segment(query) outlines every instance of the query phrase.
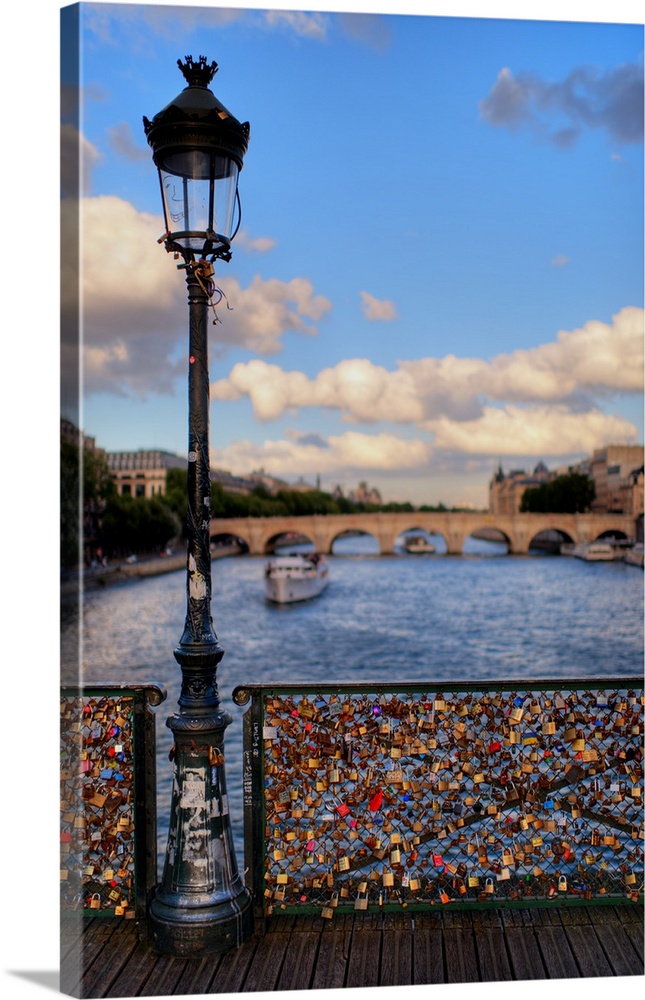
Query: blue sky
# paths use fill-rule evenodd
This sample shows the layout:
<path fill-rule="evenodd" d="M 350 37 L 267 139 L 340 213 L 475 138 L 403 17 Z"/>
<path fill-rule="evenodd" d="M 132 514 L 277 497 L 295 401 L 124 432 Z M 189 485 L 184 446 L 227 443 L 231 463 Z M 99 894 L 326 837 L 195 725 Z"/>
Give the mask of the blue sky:
<path fill-rule="evenodd" d="M 85 168 L 81 207 L 83 242 L 83 429 L 108 451 L 155 447 L 186 453 L 186 312 L 184 280 L 156 239 L 163 232 L 158 183 L 141 125 L 185 86 L 175 60 L 203 54 L 220 65 L 211 89 L 238 118 L 251 122 L 251 139 L 240 181 L 243 220 L 230 264 L 219 264 L 215 277 L 225 296 L 211 331 L 211 463 L 242 475 L 261 467 L 277 476 L 351 488 L 365 478 L 388 499 L 486 505 L 488 480 L 500 460 L 505 468 L 568 465 L 607 443 L 642 443 L 643 243 L 643 25 L 394 14 L 89 3 L 81 5 L 81 137 Z"/>

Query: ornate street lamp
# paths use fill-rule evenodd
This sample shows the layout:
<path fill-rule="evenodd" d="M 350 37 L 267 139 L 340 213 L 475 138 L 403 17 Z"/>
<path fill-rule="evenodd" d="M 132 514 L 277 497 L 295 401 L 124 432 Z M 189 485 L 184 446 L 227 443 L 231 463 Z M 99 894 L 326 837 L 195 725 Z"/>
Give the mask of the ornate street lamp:
<path fill-rule="evenodd" d="M 208 329 L 208 309 L 213 293 L 213 260 L 229 260 L 236 204 L 240 215 L 237 183 L 249 137 L 249 123 L 241 124 L 215 97 L 208 86 L 218 65 L 189 57 L 177 62 L 189 86 L 151 120 L 144 117 L 144 128 L 159 174 L 166 230 L 159 242 L 184 261 L 176 266 L 186 272 L 189 309 L 188 401 L 189 405 L 187 552 L 187 609 L 184 630 L 174 654 L 183 671 L 178 713 L 166 721 L 174 736 L 174 774 L 169 835 L 163 875 L 150 906 L 149 942 L 158 952 L 185 957 L 226 951 L 239 946 L 252 930 L 251 898 L 238 873 L 229 819 L 224 766 L 224 733 L 232 718 L 221 708 L 216 679 L 217 667 L 224 653 L 212 625 L 211 602 Z"/>

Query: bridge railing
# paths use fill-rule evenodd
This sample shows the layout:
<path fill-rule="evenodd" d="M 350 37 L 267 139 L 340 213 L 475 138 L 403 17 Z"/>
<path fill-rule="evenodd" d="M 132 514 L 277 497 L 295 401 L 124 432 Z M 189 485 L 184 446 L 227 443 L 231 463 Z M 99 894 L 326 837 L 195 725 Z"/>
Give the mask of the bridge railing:
<path fill-rule="evenodd" d="M 438 907 L 538 906 L 637 901 L 643 891 L 643 679 L 631 677 L 588 680 L 537 680 L 527 683 L 386 684 L 286 686 L 243 685 L 232 693 L 237 705 L 250 705 L 244 716 L 245 865 L 258 916 L 313 912 L 329 918 L 339 911 Z"/>
<path fill-rule="evenodd" d="M 165 690 L 157 684 L 142 685 L 95 685 L 84 687 L 62 687 L 60 699 L 61 735 L 61 816 L 60 829 L 61 851 L 61 910 L 82 915 L 86 912 L 96 916 L 143 920 L 157 873 L 155 717 L 150 708 L 162 703 L 166 696 Z"/>

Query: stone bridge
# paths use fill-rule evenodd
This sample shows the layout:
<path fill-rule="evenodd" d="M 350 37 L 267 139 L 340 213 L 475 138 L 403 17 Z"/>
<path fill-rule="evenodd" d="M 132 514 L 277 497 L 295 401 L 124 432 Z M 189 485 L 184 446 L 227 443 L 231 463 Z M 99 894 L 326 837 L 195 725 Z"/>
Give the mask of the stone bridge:
<path fill-rule="evenodd" d="M 527 554 L 532 541 L 542 532 L 549 530 L 560 532 L 563 542 L 595 541 L 602 534 L 610 532 L 619 536 L 636 537 L 636 521 L 633 516 L 621 514 L 540 514 L 493 515 L 486 512 L 419 512 L 401 513 L 377 512 L 351 514 L 272 517 L 216 518 L 211 521 L 211 539 L 231 535 L 242 540 L 253 555 L 264 555 L 272 551 L 277 538 L 290 532 L 309 538 L 318 553 L 330 554 L 335 539 L 347 532 L 368 534 L 377 539 L 382 555 L 393 553 L 395 540 L 404 531 L 420 529 L 444 537 L 448 554 L 461 554 L 465 540 L 475 532 L 494 529 L 501 533 L 510 554 Z"/>

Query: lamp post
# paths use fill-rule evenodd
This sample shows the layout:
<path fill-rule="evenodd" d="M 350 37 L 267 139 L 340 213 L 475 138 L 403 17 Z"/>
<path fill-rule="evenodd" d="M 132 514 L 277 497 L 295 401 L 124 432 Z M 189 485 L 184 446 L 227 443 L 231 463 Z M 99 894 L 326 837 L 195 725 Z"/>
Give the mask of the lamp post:
<path fill-rule="evenodd" d="M 162 881 L 156 888 L 149 915 L 149 942 L 155 950 L 165 954 L 188 957 L 221 952 L 240 946 L 252 930 L 251 898 L 237 870 L 229 817 L 224 766 L 224 733 L 232 718 L 220 705 L 216 675 L 223 652 L 212 624 L 211 605 L 208 318 L 214 259 L 230 260 L 235 206 L 239 211 L 238 176 L 248 144 L 249 123 L 241 124 L 215 97 L 208 87 L 218 65 L 188 56 L 177 62 L 189 86 L 151 120 L 143 118 L 145 132 L 159 175 L 166 231 L 159 242 L 183 261 L 177 267 L 186 271 L 189 311 L 188 396 L 189 413 L 186 614 L 184 629 L 174 655 L 182 670 L 179 711 L 166 721 L 173 734 L 174 775 L 168 842 Z"/>

